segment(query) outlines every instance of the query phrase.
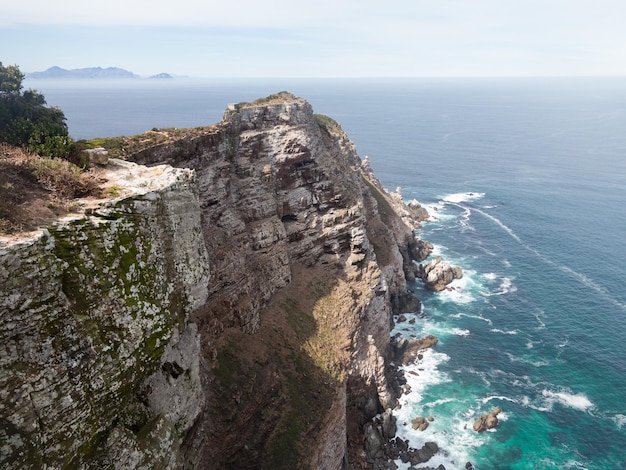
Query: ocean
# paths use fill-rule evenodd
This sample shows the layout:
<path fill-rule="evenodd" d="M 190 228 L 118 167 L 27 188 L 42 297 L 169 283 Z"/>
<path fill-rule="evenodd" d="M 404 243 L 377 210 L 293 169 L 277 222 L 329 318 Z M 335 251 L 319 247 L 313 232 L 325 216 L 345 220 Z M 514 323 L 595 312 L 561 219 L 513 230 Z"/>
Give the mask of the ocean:
<path fill-rule="evenodd" d="M 154 127 L 192 127 L 218 122 L 228 102 L 250 101 L 285 89 L 308 99 L 315 111 L 336 118 L 354 142 L 361 157 L 367 156 L 384 186 L 393 191 L 399 186 L 405 200 L 417 199 L 430 210 L 431 220 L 424 223 L 419 235 L 435 244 L 435 253 L 463 269 L 464 276 L 443 293 L 426 292 L 418 283 L 412 287 L 423 303 L 423 310 L 407 316 L 410 321 L 396 323 L 396 331 L 408 336 L 438 335 L 439 343 L 405 371 L 412 391 L 402 397 L 398 415 L 399 433 L 416 447 L 433 440 L 444 450 L 428 464 L 463 469 L 468 460 L 478 469 L 626 469 L 626 78 L 530 79 L 191 80 L 78 83 L 26 80 L 24 85 L 41 90 L 50 105 L 58 105 L 65 111 L 71 136 L 78 139 L 140 133 Z M 472 428 L 474 420 L 497 406 L 502 409 L 499 428 L 478 435 Z M 432 416 L 434 420 L 426 431 L 413 431 L 410 421 L 417 416 Z"/>

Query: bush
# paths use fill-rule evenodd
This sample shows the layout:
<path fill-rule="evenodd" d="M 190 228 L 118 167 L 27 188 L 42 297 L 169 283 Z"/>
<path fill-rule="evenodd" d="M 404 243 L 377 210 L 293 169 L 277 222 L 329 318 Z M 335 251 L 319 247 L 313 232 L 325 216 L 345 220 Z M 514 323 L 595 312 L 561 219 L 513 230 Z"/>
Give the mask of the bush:
<path fill-rule="evenodd" d="M 88 195 L 94 191 L 98 186 L 98 180 L 92 173 L 84 172 L 77 166 L 67 161 L 56 158 L 40 158 L 31 161 L 32 172 L 42 187 L 63 198 L 71 199 Z"/>
<path fill-rule="evenodd" d="M 0 61 L 0 142 L 5 142 L 12 145 L 22 147 L 40 155 L 50 157 L 70 158 L 75 151 L 75 143 L 68 135 L 68 131 L 63 111 L 57 107 L 46 107 L 46 102 L 44 96 L 35 90 L 29 90 L 22 92 L 22 81 L 24 77 L 17 66 L 3 66 Z"/>

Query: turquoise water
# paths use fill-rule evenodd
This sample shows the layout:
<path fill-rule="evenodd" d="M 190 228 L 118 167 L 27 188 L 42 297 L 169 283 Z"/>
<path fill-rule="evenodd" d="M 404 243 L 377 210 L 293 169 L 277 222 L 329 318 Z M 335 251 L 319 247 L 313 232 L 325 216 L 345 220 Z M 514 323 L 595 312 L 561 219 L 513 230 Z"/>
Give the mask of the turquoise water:
<path fill-rule="evenodd" d="M 436 294 L 413 287 L 423 302 L 423 311 L 410 323 L 397 324 L 404 335 L 436 334 L 441 340 L 407 376 L 413 392 L 404 396 L 399 411 L 400 433 L 417 446 L 434 439 L 444 451 L 429 464 L 445 463 L 447 469 L 462 468 L 468 459 L 479 469 L 626 469 L 626 79 L 434 80 L 289 80 L 187 82 L 79 87 L 28 82 L 66 112 L 71 135 L 77 138 L 137 133 L 159 126 L 199 126 L 219 121 L 226 103 L 253 99 L 286 89 L 308 99 L 316 111 L 336 118 L 355 143 L 360 156 L 367 155 L 386 188 L 402 187 L 404 199 L 418 198 L 431 212 L 434 218 L 424 225 L 420 235 L 436 244 L 436 252 L 464 269 L 464 278 L 453 283 L 454 290 Z M 471 429 L 475 418 L 497 406 L 503 408 L 499 429 L 479 435 Z M 411 418 L 432 415 L 436 420 L 422 433 L 411 430 Z"/>
<path fill-rule="evenodd" d="M 611 81 L 597 83 L 572 81 L 561 83 L 519 81 L 504 83 L 446 84 L 413 101 L 405 97 L 404 130 L 397 120 L 393 132 L 404 137 L 400 143 L 371 148 L 373 165 L 388 187 L 402 186 L 405 199 L 416 198 L 429 207 L 434 219 L 424 225 L 421 235 L 436 244 L 437 253 L 465 270 L 464 278 L 453 283 L 454 291 L 436 294 L 414 287 L 424 306 L 414 325 L 399 324 L 397 329 L 408 335 L 436 334 L 441 342 L 411 369 L 420 375 L 407 374 L 413 392 L 404 397 L 400 411 L 401 433 L 417 445 L 433 439 L 449 453 L 432 463 L 444 463 L 447 468 L 462 468 L 469 459 L 477 468 L 548 469 L 626 469 L 626 286 L 626 206 L 626 136 L 626 88 Z M 504 410 L 499 429 L 479 435 L 471 429 L 475 418 L 497 406 Z M 424 433 L 411 430 L 411 418 L 430 415 L 436 419 Z"/>

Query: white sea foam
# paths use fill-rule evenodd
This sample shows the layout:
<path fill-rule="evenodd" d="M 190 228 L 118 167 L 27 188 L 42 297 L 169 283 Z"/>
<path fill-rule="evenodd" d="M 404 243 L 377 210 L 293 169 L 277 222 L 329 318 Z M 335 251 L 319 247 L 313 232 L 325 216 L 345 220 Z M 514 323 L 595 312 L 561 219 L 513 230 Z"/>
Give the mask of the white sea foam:
<path fill-rule="evenodd" d="M 616 414 L 611 418 L 614 422 L 620 429 L 626 426 L 626 415 L 622 414 Z"/>
<path fill-rule="evenodd" d="M 586 411 L 594 406 L 587 396 L 583 394 L 575 394 L 563 391 L 555 392 L 544 389 L 542 393 L 546 403 L 551 410 L 552 403 L 558 403 L 564 406 L 581 411 Z"/>
<path fill-rule="evenodd" d="M 550 412 L 552 409 L 552 403 L 548 404 L 550 405 L 545 405 L 541 406 L 534 403 L 528 396 L 524 396 L 520 402 L 524 407 L 532 409 L 537 411 L 544 412 Z"/>
<path fill-rule="evenodd" d="M 475 301 L 477 299 L 468 291 L 463 289 L 460 285 L 453 281 L 449 286 L 451 290 L 442 291 L 440 294 L 440 298 L 442 301 L 451 302 L 458 304 L 467 304 Z"/>
<path fill-rule="evenodd" d="M 470 334 L 470 330 L 466 329 L 454 328 L 453 331 L 455 335 L 460 336 L 467 336 Z"/>
<path fill-rule="evenodd" d="M 449 377 L 437 368 L 440 364 L 449 360 L 449 356 L 443 353 L 437 352 L 430 348 L 421 351 L 422 359 L 416 362 L 402 368 L 405 372 L 405 377 L 411 388 L 411 394 L 403 396 L 400 401 L 406 403 L 419 403 L 422 399 L 422 395 L 425 389 L 433 385 L 451 381 Z"/>
<path fill-rule="evenodd" d="M 513 279 L 507 277 L 503 277 L 500 286 L 500 293 L 505 294 L 510 292 L 514 292 L 518 289 L 513 285 Z"/>
<path fill-rule="evenodd" d="M 550 365 L 550 362 L 546 360 L 533 360 L 526 357 L 519 357 L 512 354 L 508 352 L 505 352 L 510 361 L 516 363 L 523 363 L 532 365 L 536 367 L 541 367 Z"/>
<path fill-rule="evenodd" d="M 466 193 L 456 193 L 447 195 L 442 198 L 444 202 L 453 203 L 457 204 L 460 203 L 484 197 L 485 193 L 475 192 L 468 192 Z"/>
<path fill-rule="evenodd" d="M 491 328 L 490 331 L 495 333 L 499 333 L 507 335 L 514 335 L 518 334 L 518 331 L 516 330 L 507 330 L 507 331 L 495 328 Z"/>
<path fill-rule="evenodd" d="M 482 210 L 474 208 L 476 211 L 485 217 L 489 219 L 495 223 L 500 227 L 514 239 L 521 244 L 530 250 L 534 251 L 533 249 L 524 244 L 524 243 L 519 237 L 512 229 L 507 226 L 497 218 L 493 216 Z"/>
<path fill-rule="evenodd" d="M 469 222 L 469 220 L 471 215 L 471 211 L 469 208 L 462 206 L 458 206 L 460 207 L 464 209 L 464 210 L 463 214 L 461 214 L 459 222 L 462 231 L 466 231 L 467 230 L 471 231 L 475 231 L 475 229 Z"/>
<path fill-rule="evenodd" d="M 458 413 L 448 416 L 436 416 L 434 420 L 425 431 L 413 430 L 410 421 L 416 416 L 424 415 L 424 410 L 418 407 L 410 409 L 404 405 L 401 409 L 394 411 L 398 418 L 398 436 L 404 439 L 409 439 L 410 445 L 415 448 L 421 448 L 427 441 L 436 441 L 442 450 L 426 463 L 429 467 L 435 468 L 441 465 L 449 469 L 460 469 L 464 462 L 468 461 L 474 450 L 484 442 L 484 438 L 473 430 L 473 419 L 471 413 Z M 399 460 L 395 463 L 402 469 L 413 468 L 406 464 L 402 464 Z"/>
<path fill-rule="evenodd" d="M 445 203 L 441 202 L 439 203 L 432 204 L 425 206 L 429 215 L 429 219 L 428 222 L 444 222 L 453 221 L 457 219 L 457 214 L 450 214 L 445 212 Z"/>
<path fill-rule="evenodd" d="M 545 329 L 546 325 L 543 320 L 545 313 L 543 310 L 539 310 L 534 312 L 533 313 L 539 324 L 540 325 L 536 328 L 540 330 Z"/>
<path fill-rule="evenodd" d="M 475 301 L 476 299 L 472 293 L 472 290 L 476 290 L 477 285 L 474 279 L 476 272 L 471 270 L 464 270 L 462 279 L 457 279 L 448 285 L 446 290 L 440 292 L 439 297 L 442 301 L 453 302 L 459 304 L 467 304 Z"/>
<path fill-rule="evenodd" d="M 610 295 L 607 289 L 601 286 L 587 276 L 572 269 L 567 266 L 559 266 L 559 269 L 573 276 L 584 285 L 600 294 L 607 299 L 620 308 L 626 311 L 626 304 L 619 301 Z M 556 263 L 550 262 L 554 265 Z"/>
<path fill-rule="evenodd" d="M 423 358 L 418 363 L 404 368 L 407 381 L 411 388 L 411 393 L 400 398 L 401 407 L 394 410 L 394 414 L 398 420 L 398 437 L 409 440 L 411 447 L 420 448 L 428 441 L 434 441 L 438 443 L 442 451 L 429 460 L 427 465 L 434 467 L 442 465 L 450 469 L 459 468 L 459 463 L 467 461 L 473 450 L 481 444 L 482 438 L 472 430 L 472 416 L 465 414 L 468 410 L 457 397 L 445 397 L 426 402 L 423 398 L 425 391 L 432 386 L 451 381 L 447 374 L 441 372 L 440 365 L 444 362 L 449 360 L 449 356 L 432 349 L 423 350 Z M 412 430 L 411 420 L 418 416 L 427 416 L 432 415 L 436 418 L 425 431 Z M 439 406 L 451 406 L 455 411 L 451 413 L 444 412 L 437 414 Z M 395 463 L 402 469 L 409 469 L 409 464 L 402 464 L 399 460 Z M 415 375 L 410 372 L 415 372 L 420 375 Z"/>
<path fill-rule="evenodd" d="M 458 313 L 456 314 L 450 315 L 451 318 L 459 318 L 464 317 L 476 319 L 481 320 L 489 324 L 490 325 L 492 325 L 492 320 L 488 318 L 485 318 L 482 314 L 480 315 L 474 315 L 462 313 Z"/>
<path fill-rule="evenodd" d="M 564 341 L 556 346 L 559 348 L 565 348 L 569 343 L 569 339 L 567 336 Z"/>
<path fill-rule="evenodd" d="M 497 275 L 494 273 L 485 273 L 480 276 L 488 280 L 495 280 L 497 279 Z"/>
<path fill-rule="evenodd" d="M 517 291 L 517 287 L 513 285 L 512 279 L 507 277 L 502 277 L 500 285 L 498 290 L 491 292 L 484 292 L 481 294 L 487 297 L 504 295 L 509 293 Z"/>
<path fill-rule="evenodd" d="M 570 460 L 565 464 L 565 468 L 575 468 L 583 470 L 588 470 L 588 467 L 584 464 L 583 463 L 576 460 Z"/>
<path fill-rule="evenodd" d="M 442 256 L 442 252 L 444 251 L 444 247 L 440 245 L 436 244 L 432 244 L 432 250 L 430 255 L 429 258 L 433 258 L 437 256 Z"/>
<path fill-rule="evenodd" d="M 490 396 L 483 399 L 482 400 L 483 405 L 487 403 L 492 400 L 496 400 L 507 401 L 514 403 L 519 403 L 519 401 L 515 399 L 509 397 L 503 396 L 499 396 L 493 395 L 495 396 Z"/>
<path fill-rule="evenodd" d="M 445 399 L 440 399 L 430 402 L 423 403 L 422 407 L 426 408 L 430 408 L 434 407 L 448 403 L 451 403 L 457 401 L 453 398 L 443 398 Z"/>

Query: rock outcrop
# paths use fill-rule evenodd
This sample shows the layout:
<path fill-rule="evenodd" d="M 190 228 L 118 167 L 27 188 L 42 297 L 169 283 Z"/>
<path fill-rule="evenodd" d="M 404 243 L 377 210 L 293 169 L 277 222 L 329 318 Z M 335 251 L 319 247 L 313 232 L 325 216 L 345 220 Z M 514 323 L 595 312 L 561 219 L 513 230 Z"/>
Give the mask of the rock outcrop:
<path fill-rule="evenodd" d="M 0 248 L 0 368 L 0 460 L 2 468 L 72 468 L 120 465 L 137 468 L 174 468 L 179 460 L 180 443 L 203 408 L 204 394 L 199 377 L 200 339 L 196 325 L 188 320 L 191 312 L 206 301 L 210 277 L 207 253 L 202 238 L 196 180 L 193 171 L 161 166 L 148 169 L 124 162 L 113 172 L 120 181 L 130 179 L 144 185 L 126 184 L 126 197 L 91 208 L 81 217 L 61 222 L 27 238 Z"/>
<path fill-rule="evenodd" d="M 428 289 L 435 291 L 441 291 L 445 289 L 447 285 L 456 279 L 461 279 L 463 274 L 460 267 L 456 267 L 445 261 L 438 255 L 435 259 L 425 265 L 421 264 L 419 265 L 417 275 L 423 282 Z"/>
<path fill-rule="evenodd" d="M 142 150 L 133 159 L 145 167 L 113 160 L 106 171 L 117 199 L 91 203 L 83 215 L 54 225 L 25 240 L 3 244 L 0 254 L 0 391 L 0 464 L 5 468 L 29 467 L 136 468 L 339 468 L 348 460 L 355 463 L 367 461 L 364 439 L 376 447 L 371 418 L 396 404 L 396 391 L 390 384 L 389 338 L 392 314 L 416 311 L 420 305 L 407 286 L 429 246 L 414 237 L 410 210 L 399 214 L 400 201 L 394 200 L 362 165 L 353 145 L 334 120 L 314 114 L 307 101 L 282 92 L 261 101 L 228 106 L 223 121 L 198 135 Z M 392 437 L 392 420 L 389 415 L 379 429 L 382 440 Z M 432 445 L 409 458 L 420 462 L 436 448 Z"/>
<path fill-rule="evenodd" d="M 417 360 L 421 359 L 419 352 L 425 349 L 435 346 L 439 339 L 434 335 L 430 334 L 422 338 L 413 338 L 407 339 L 401 335 L 397 335 L 391 344 L 393 352 L 394 361 L 402 364 L 407 365 Z"/>
<path fill-rule="evenodd" d="M 497 407 L 490 412 L 476 419 L 473 427 L 476 432 L 483 432 L 489 429 L 492 429 L 498 426 L 499 422 L 497 415 L 502 412 L 501 408 Z"/>

